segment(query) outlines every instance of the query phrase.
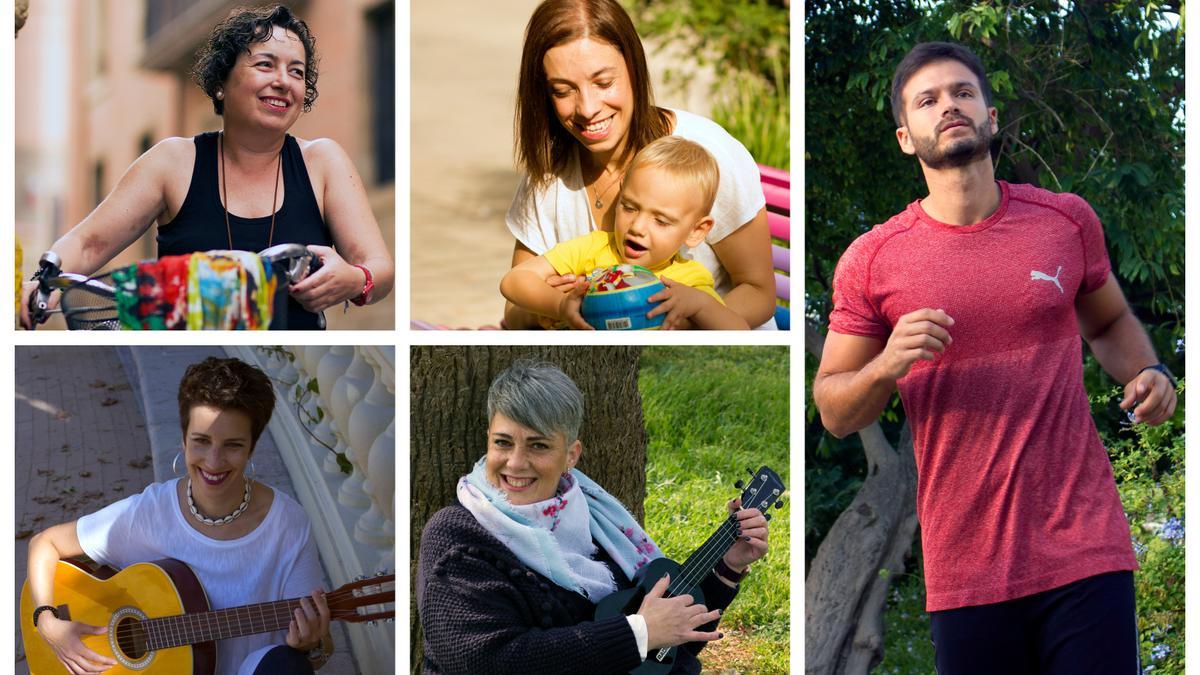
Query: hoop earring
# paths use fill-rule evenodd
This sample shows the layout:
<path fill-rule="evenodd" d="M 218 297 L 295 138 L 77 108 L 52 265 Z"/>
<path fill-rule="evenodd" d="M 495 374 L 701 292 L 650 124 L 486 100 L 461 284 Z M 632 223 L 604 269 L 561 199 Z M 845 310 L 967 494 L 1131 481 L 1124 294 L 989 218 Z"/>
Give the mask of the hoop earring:
<path fill-rule="evenodd" d="M 250 477 L 249 475 L 249 480 L 254 481 L 256 478 L 256 467 L 252 459 L 249 463 L 252 471 Z M 243 473 L 244 477 L 246 475 Z"/>
<path fill-rule="evenodd" d="M 181 475 L 179 471 L 177 466 L 179 458 L 182 456 L 182 452 L 177 452 L 177 453 L 173 460 L 172 464 L 172 468 L 173 474 L 177 476 Z"/>

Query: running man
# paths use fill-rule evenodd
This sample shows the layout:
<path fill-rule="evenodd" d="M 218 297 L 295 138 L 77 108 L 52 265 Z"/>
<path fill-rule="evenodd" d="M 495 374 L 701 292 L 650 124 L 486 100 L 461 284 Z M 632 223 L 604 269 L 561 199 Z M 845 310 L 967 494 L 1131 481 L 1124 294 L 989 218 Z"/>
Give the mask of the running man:
<path fill-rule="evenodd" d="M 813 394 L 826 428 L 840 438 L 874 423 L 897 387 L 913 432 L 927 597 L 938 673 L 1139 673 L 1133 576 L 1137 563 L 1110 464 L 1093 422 L 1083 382 L 1082 336 L 1103 368 L 1125 387 L 1121 408 L 1132 411 L 1135 421 L 1156 425 L 1170 419 L 1177 405 L 1174 378 L 1162 364 L 1112 274 L 1099 219 L 1081 197 L 995 180 L 988 145 L 999 128 L 990 85 L 978 56 L 957 43 L 922 43 L 908 53 L 895 71 L 891 100 L 900 150 L 919 159 L 930 194 L 854 241 L 839 261 L 834 278 L 834 307 Z"/>

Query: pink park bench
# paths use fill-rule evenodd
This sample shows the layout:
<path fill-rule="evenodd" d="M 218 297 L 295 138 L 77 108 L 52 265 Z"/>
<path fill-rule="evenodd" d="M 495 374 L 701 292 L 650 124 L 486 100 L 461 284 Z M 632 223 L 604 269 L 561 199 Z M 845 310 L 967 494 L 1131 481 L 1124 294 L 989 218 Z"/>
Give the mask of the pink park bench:
<path fill-rule="evenodd" d="M 790 174 L 785 170 L 759 165 L 760 174 L 767 206 L 768 225 L 772 242 L 772 259 L 775 275 L 777 304 L 775 314 L 776 324 L 780 330 L 790 330 Z"/>

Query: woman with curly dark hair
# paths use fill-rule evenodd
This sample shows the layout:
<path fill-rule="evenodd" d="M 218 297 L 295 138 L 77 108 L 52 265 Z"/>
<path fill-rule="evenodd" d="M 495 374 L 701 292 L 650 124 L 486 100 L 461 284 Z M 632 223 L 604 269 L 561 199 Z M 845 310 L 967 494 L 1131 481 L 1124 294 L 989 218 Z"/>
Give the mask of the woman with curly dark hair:
<path fill-rule="evenodd" d="M 192 74 L 223 120 L 222 129 L 190 138 L 172 137 L 159 142 L 132 164 L 115 188 L 96 209 L 50 248 L 62 258 L 62 270 L 90 275 L 141 236 L 154 222 L 158 223 L 157 241 L 159 257 L 216 249 L 258 251 L 279 243 L 301 243 L 322 260 L 323 268 L 290 287 L 287 329 L 318 329 L 320 311 L 349 301 L 360 305 L 381 300 L 391 289 L 395 269 L 357 172 L 346 152 L 332 139 L 301 140 L 286 133 L 317 98 L 317 59 L 314 39 L 305 23 L 285 6 L 237 10 L 217 26 L 198 55 Z M 21 296 L 27 298 L 36 289 L 36 282 L 27 282 Z M 22 324 L 31 328 L 26 303 L 22 303 Z"/>
<path fill-rule="evenodd" d="M 183 447 L 172 466 L 179 478 L 149 485 L 144 491 L 73 521 L 56 525 L 36 534 L 29 542 L 28 585 L 34 607 L 33 626 L 69 673 L 98 673 L 118 664 L 114 659 L 88 648 L 80 638 L 105 633 L 105 626 L 93 626 L 62 615 L 55 603 L 54 583 L 58 561 L 86 554 L 92 561 L 117 568 L 169 558 L 185 563 L 199 581 L 213 611 L 304 596 L 287 630 L 217 640 L 214 672 L 219 674 L 308 673 L 324 664 L 333 641 L 328 637 L 330 614 L 321 586 L 323 574 L 307 514 L 293 498 L 253 479 L 251 455 L 274 410 L 275 393 L 266 373 L 239 360 L 210 358 L 188 367 L 181 381 L 178 396 Z"/>

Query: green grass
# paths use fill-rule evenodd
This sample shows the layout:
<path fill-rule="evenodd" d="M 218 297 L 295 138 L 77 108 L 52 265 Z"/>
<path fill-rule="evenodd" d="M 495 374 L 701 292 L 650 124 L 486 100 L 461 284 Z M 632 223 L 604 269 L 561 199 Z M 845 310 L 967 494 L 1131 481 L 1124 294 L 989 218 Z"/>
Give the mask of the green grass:
<path fill-rule="evenodd" d="M 745 467 L 771 466 L 789 486 L 789 422 L 788 349 L 784 347 L 647 347 L 642 355 L 640 386 L 649 441 L 647 479 L 646 528 L 669 557 L 682 562 L 720 524 L 727 501 L 739 494 L 733 482 L 746 476 Z M 772 510 L 771 549 L 767 557 L 755 564 L 721 623 L 725 639 L 711 645 L 702 654 L 706 670 L 763 673 L 787 673 L 789 665 L 789 582 L 790 492 L 784 494 L 784 508 Z"/>
<path fill-rule="evenodd" d="M 909 560 L 909 566 L 916 570 L 892 581 L 884 614 L 884 635 L 885 639 L 884 658 L 875 672 L 886 674 L 934 674 L 934 652 L 930 637 L 930 619 L 925 610 L 924 584 L 918 559 Z"/>

